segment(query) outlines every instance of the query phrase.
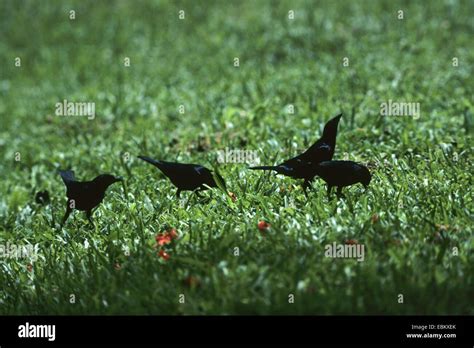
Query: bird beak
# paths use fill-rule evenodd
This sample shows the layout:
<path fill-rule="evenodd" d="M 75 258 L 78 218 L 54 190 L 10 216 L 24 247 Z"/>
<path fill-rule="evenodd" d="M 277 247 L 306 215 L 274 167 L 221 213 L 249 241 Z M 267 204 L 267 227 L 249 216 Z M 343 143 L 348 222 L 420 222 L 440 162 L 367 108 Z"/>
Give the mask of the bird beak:
<path fill-rule="evenodd" d="M 116 182 L 121 182 L 121 183 L 123 190 L 123 195 L 124 193 L 126 198 L 128 196 L 128 192 L 127 187 L 123 178 L 124 177 L 116 177 Z"/>

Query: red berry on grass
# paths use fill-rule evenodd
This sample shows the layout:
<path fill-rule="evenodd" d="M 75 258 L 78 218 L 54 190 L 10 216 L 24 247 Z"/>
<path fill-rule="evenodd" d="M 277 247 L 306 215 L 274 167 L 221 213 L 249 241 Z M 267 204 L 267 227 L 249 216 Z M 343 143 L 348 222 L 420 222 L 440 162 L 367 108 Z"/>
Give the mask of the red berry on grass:
<path fill-rule="evenodd" d="M 265 231 L 269 229 L 271 225 L 263 220 L 258 222 L 258 229 L 261 231 Z"/>

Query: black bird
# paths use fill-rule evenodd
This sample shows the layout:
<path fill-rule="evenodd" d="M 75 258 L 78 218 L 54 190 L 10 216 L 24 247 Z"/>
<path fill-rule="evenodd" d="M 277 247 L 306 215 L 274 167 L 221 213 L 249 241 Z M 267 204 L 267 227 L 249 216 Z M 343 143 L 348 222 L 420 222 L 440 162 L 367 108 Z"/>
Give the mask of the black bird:
<path fill-rule="evenodd" d="M 271 170 L 275 171 L 279 174 L 285 175 L 297 179 L 304 179 L 303 186 L 304 193 L 307 195 L 306 190 L 310 185 L 311 181 L 314 177 L 314 165 L 323 161 L 328 161 L 332 159 L 335 149 L 338 124 L 343 114 L 341 113 L 326 123 L 321 138 L 317 141 L 303 153 L 280 164 L 275 166 L 266 166 L 250 167 L 250 169 L 259 170 Z"/>
<path fill-rule="evenodd" d="M 104 198 L 107 188 L 114 183 L 124 179 L 108 174 L 101 174 L 91 181 L 80 182 L 75 180 L 74 172 L 69 170 L 64 171 L 60 169 L 59 173 L 67 189 L 66 195 L 68 199 L 66 211 L 61 226 L 63 226 L 73 209 L 81 210 L 86 212 L 87 217 L 91 224 L 93 224 L 92 219 L 92 209 L 99 205 Z"/>
<path fill-rule="evenodd" d="M 155 166 L 163 172 L 177 188 L 176 196 L 179 197 L 181 192 L 186 190 L 193 191 L 199 196 L 199 191 L 208 189 L 204 185 L 211 187 L 218 187 L 218 186 L 214 178 L 214 174 L 218 177 L 225 189 L 226 187 L 224 180 L 218 173 L 214 173 L 210 170 L 202 165 L 171 162 L 157 160 L 144 156 L 139 156 L 137 157 Z"/>
<path fill-rule="evenodd" d="M 322 178 L 327 184 L 327 193 L 329 197 L 333 187 L 337 187 L 337 195 L 338 197 L 342 196 L 342 187 L 349 186 L 358 183 L 362 183 L 366 189 L 371 180 L 371 175 L 368 169 L 364 165 L 351 161 L 338 161 L 325 161 L 316 165 L 315 170 L 316 175 Z"/>
<path fill-rule="evenodd" d="M 42 191 L 40 191 L 36 193 L 35 198 L 36 203 L 43 205 L 45 205 L 49 204 L 50 200 L 49 192 L 46 190 Z"/>

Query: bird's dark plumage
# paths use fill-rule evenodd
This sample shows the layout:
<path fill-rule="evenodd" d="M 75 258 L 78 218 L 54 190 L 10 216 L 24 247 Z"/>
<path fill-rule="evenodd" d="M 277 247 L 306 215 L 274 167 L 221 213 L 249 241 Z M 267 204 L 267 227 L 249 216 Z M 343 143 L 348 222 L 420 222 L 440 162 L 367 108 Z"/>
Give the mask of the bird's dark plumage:
<path fill-rule="evenodd" d="M 49 192 L 46 190 L 38 192 L 37 193 L 35 196 L 35 200 L 38 204 L 45 205 L 49 204 L 50 200 Z"/>
<path fill-rule="evenodd" d="M 337 195 L 340 196 L 342 193 L 342 187 L 349 186 L 358 183 L 362 183 L 367 188 L 371 180 L 371 175 L 368 169 L 364 165 L 351 161 L 325 161 L 316 165 L 315 173 L 327 183 L 329 197 L 332 187 L 338 187 Z"/>
<path fill-rule="evenodd" d="M 85 211 L 90 222 L 92 223 L 91 216 L 92 218 L 92 209 L 99 205 L 105 197 L 105 192 L 110 185 L 123 179 L 109 174 L 101 174 L 91 181 L 80 182 L 75 180 L 74 172 L 69 170 L 66 171 L 60 170 L 59 173 L 67 189 L 66 194 L 68 199 L 66 212 L 62 222 L 62 226 L 65 223 L 69 215 L 72 211 L 74 209 Z"/>
<path fill-rule="evenodd" d="M 137 157 L 155 166 L 163 172 L 177 188 L 177 196 L 179 197 L 181 191 L 189 190 L 198 192 L 207 188 L 204 185 L 211 187 L 218 187 L 213 175 L 215 175 L 219 178 L 225 188 L 226 188 L 224 180 L 218 173 L 214 173 L 204 166 L 196 164 L 189 164 L 157 160 L 144 156 L 139 156 Z"/>
<path fill-rule="evenodd" d="M 328 161 L 332 159 L 335 149 L 338 124 L 343 114 L 339 114 L 326 123 L 321 138 L 317 141 L 304 152 L 303 153 L 280 164 L 275 166 L 266 166 L 250 167 L 250 169 L 259 170 L 271 170 L 275 171 L 279 174 L 285 175 L 297 179 L 304 179 L 303 188 L 306 195 L 306 188 L 310 186 L 310 182 L 314 177 L 314 165 L 323 161 Z"/>
<path fill-rule="evenodd" d="M 334 154 L 336 145 L 336 140 L 339 122 L 343 114 L 341 113 L 330 120 L 326 123 L 323 132 L 323 134 L 319 140 L 311 146 L 302 154 L 298 156 L 300 159 L 314 163 L 331 160 Z"/>

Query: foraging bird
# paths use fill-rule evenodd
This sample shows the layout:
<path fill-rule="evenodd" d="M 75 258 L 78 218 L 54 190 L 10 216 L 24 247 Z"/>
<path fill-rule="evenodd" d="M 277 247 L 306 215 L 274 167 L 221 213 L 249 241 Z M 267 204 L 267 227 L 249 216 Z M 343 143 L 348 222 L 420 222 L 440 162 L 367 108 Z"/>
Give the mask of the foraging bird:
<path fill-rule="evenodd" d="M 50 200 L 49 192 L 46 190 L 42 191 L 40 191 L 36 193 L 35 198 L 36 203 L 43 205 L 45 205 L 49 204 Z"/>
<path fill-rule="evenodd" d="M 177 188 L 176 196 L 179 197 L 181 192 L 186 190 L 193 191 L 200 197 L 199 192 L 208 188 L 204 185 L 211 187 L 218 187 L 213 175 L 216 175 L 222 183 L 224 189 L 226 188 L 224 180 L 218 173 L 214 173 L 210 170 L 202 165 L 171 162 L 157 160 L 144 156 L 139 156 L 137 157 L 155 166 L 163 172 Z"/>
<path fill-rule="evenodd" d="M 305 195 L 307 195 L 306 191 L 315 175 L 314 171 L 315 167 L 314 165 L 323 161 L 328 161 L 332 159 L 335 149 L 338 124 L 343 114 L 341 113 L 326 123 L 321 138 L 317 141 L 303 153 L 280 164 L 275 166 L 266 166 L 250 167 L 250 169 L 257 170 L 272 170 L 280 174 L 291 177 L 295 179 L 304 179 L 303 188 Z"/>
<path fill-rule="evenodd" d="M 337 160 L 335 161 L 325 161 L 320 163 L 315 166 L 315 171 L 316 175 L 322 178 L 327 184 L 327 193 L 329 198 L 332 189 L 335 185 L 337 188 L 337 195 L 338 197 L 342 196 L 342 187 L 349 186 L 358 183 L 362 183 L 366 189 L 371 180 L 371 175 L 368 169 L 364 165 L 351 161 L 341 161 Z"/>
<path fill-rule="evenodd" d="M 69 170 L 64 171 L 60 169 L 59 173 L 67 189 L 66 195 L 68 199 L 66 211 L 61 226 L 63 226 L 73 209 L 85 211 L 88 219 L 91 224 L 93 224 L 92 219 L 92 209 L 99 205 L 104 198 L 107 188 L 114 183 L 124 179 L 108 174 L 101 174 L 91 181 L 80 182 L 75 180 L 74 172 Z"/>

